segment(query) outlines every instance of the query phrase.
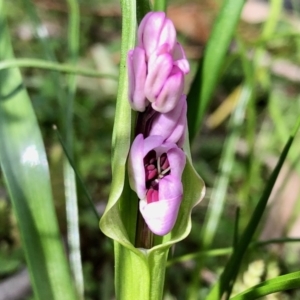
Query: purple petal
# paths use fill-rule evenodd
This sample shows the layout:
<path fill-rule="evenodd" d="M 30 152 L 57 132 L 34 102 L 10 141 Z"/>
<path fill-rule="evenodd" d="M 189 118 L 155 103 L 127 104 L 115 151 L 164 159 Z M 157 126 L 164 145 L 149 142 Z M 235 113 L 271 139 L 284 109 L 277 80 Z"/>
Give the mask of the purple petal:
<path fill-rule="evenodd" d="M 157 157 L 161 156 L 163 153 L 167 153 L 169 151 L 174 148 L 177 149 L 181 149 L 174 143 L 169 142 L 165 142 L 163 143 L 159 146 L 155 148 L 156 156 Z"/>
<path fill-rule="evenodd" d="M 141 133 L 135 139 L 132 144 L 129 155 L 128 166 L 129 178 L 129 182 L 131 187 L 137 194 L 140 199 L 145 199 L 146 195 L 146 188 L 145 184 L 146 178 L 145 179 L 144 158 L 147 153 L 161 145 L 163 142 L 163 138 L 159 136 L 151 136 L 145 139 Z"/>
<path fill-rule="evenodd" d="M 188 60 L 186 58 L 185 53 L 180 43 L 177 42 L 174 48 L 173 54 L 174 64 L 175 65 L 179 67 L 184 74 L 188 74 L 190 70 L 190 68 Z"/>
<path fill-rule="evenodd" d="M 169 175 L 160 180 L 159 186 L 159 201 L 147 204 L 147 202 L 143 200 L 140 201 L 140 211 L 150 230 L 154 233 L 161 236 L 166 234 L 170 232 L 173 228 L 175 224 L 177 217 L 180 205 L 182 199 L 183 191 L 182 184 L 179 179 L 173 176 Z"/>
<path fill-rule="evenodd" d="M 173 66 L 173 71 L 165 82 L 162 89 L 157 97 L 156 101 L 154 102 L 149 99 L 152 103 L 152 108 L 157 111 L 162 113 L 166 113 L 174 109 L 182 95 L 184 87 L 184 76 L 182 72 L 177 66 Z"/>
<path fill-rule="evenodd" d="M 166 16 L 164 12 L 151 12 L 147 14 L 146 14 L 144 18 L 142 20 L 139 26 L 138 31 L 138 46 L 143 47 L 146 52 L 148 58 L 154 50 L 155 50 L 157 46 L 157 42 L 159 38 L 165 19 Z"/>
<path fill-rule="evenodd" d="M 146 194 L 145 177 L 144 162 L 143 164 L 144 154 L 144 139 L 142 134 L 139 134 L 135 139 L 132 144 L 129 155 L 128 165 L 129 181 L 131 187 L 137 194 L 139 198 L 140 199 L 144 199 Z"/>
<path fill-rule="evenodd" d="M 181 148 L 182 148 L 185 142 L 186 137 L 187 133 L 187 127 L 188 127 L 187 123 L 187 119 L 185 119 L 185 123 L 184 128 L 185 128 L 183 133 L 177 143 L 177 145 Z"/>
<path fill-rule="evenodd" d="M 144 138 L 143 153 L 143 157 L 145 157 L 147 153 L 156 148 L 160 146 L 163 142 L 163 137 L 155 135 L 151 135 L 153 136 L 150 136 L 145 139 Z"/>
<path fill-rule="evenodd" d="M 172 70 L 173 66 L 173 61 L 171 56 L 169 53 L 165 53 L 158 55 L 155 53 L 151 55 L 148 64 L 148 72 L 145 84 L 145 94 L 147 98 L 150 102 L 155 102 L 156 98 L 163 88 Z"/>
<path fill-rule="evenodd" d="M 168 143 L 166 142 L 155 148 L 156 154 L 157 157 L 161 156 L 164 152 L 165 154 L 166 152 L 169 163 L 171 171 L 171 175 L 176 177 L 180 179 L 182 175 L 186 162 L 186 158 L 185 154 L 182 149 L 180 149 L 177 145 L 173 143 Z"/>
<path fill-rule="evenodd" d="M 143 112 L 148 104 L 148 102 L 145 96 L 144 88 L 145 86 L 147 68 L 146 61 L 145 53 L 144 49 L 140 48 L 139 46 L 128 52 L 127 62 L 128 66 L 129 86 L 129 96 L 130 104 L 133 109 L 137 111 Z"/>
<path fill-rule="evenodd" d="M 161 47 L 159 46 L 166 44 L 168 45 L 168 52 L 172 53 L 174 48 L 176 44 L 176 31 L 172 21 L 170 19 L 166 18 L 162 29 L 160 35 L 157 45 L 157 47 Z"/>
<path fill-rule="evenodd" d="M 171 171 L 171 175 L 177 177 L 177 178 L 181 178 L 186 162 L 186 158 L 185 154 L 181 149 L 177 147 L 173 147 L 167 151 L 167 154 L 170 166 Z"/>
<path fill-rule="evenodd" d="M 158 113 L 153 121 L 151 129 L 148 135 L 159 135 L 164 138 L 165 142 L 169 142 L 176 143 L 181 147 L 182 145 L 182 140 L 184 139 L 183 135 L 185 135 L 186 125 L 186 110 L 187 112 L 186 96 L 182 95 L 177 105 L 174 109 L 167 113 L 163 114 Z M 180 146 L 178 143 L 178 141 L 181 141 Z"/>
<path fill-rule="evenodd" d="M 143 47 L 146 52 L 147 60 L 151 56 L 153 52 L 163 44 L 168 44 L 168 51 L 172 52 L 176 42 L 176 31 L 172 22 L 172 21 L 167 18 L 164 12 L 150 12 L 144 17 L 139 26 L 138 31 L 138 46 Z"/>
<path fill-rule="evenodd" d="M 186 96 L 182 95 L 180 99 L 178 104 L 173 111 L 176 110 L 176 111 L 180 111 L 179 117 L 177 121 L 176 127 L 174 129 L 172 133 L 166 140 L 166 142 L 172 142 L 176 143 L 179 147 L 182 147 L 184 142 L 186 130 L 187 128 L 187 118 L 186 113 L 187 115 L 187 107 Z"/>

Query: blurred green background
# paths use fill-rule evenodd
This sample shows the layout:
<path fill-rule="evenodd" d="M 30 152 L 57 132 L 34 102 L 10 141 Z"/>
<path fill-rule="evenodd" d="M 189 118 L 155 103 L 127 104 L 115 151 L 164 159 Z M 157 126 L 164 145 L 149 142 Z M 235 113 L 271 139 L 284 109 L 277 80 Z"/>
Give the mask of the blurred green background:
<path fill-rule="evenodd" d="M 203 251 L 201 231 L 210 198 L 217 196 L 221 176 L 225 181 L 225 204 L 209 249 L 216 249 L 232 247 L 237 209 L 239 213 L 239 231 L 243 230 L 294 124 L 300 112 L 300 5 L 295 1 L 287 3 L 277 16 L 273 14 L 273 32 L 266 35 L 265 25 L 272 11 L 272 3 L 260 1 L 247 1 L 219 78 L 219 83 L 201 129 L 192 146 L 192 151 L 195 167 L 206 183 L 207 191 L 205 198 L 193 211 L 193 228 L 188 238 L 172 249 L 170 256 L 171 262 L 166 274 L 165 299 L 188 299 L 189 289 L 197 289 L 198 299 L 203 299 L 225 265 L 228 255 L 195 256 L 190 259 L 184 255 Z M 76 165 L 95 204 L 99 213 L 103 213 L 108 196 L 111 178 L 110 162 L 112 133 L 117 87 L 116 80 L 89 78 L 77 75 L 77 88 L 74 111 L 74 153 Z M 65 1 L 53 0 L 7 1 L 8 23 L 16 58 L 38 58 L 68 63 L 67 46 L 67 33 L 68 11 Z M 60 97 L 64 97 L 66 82 L 65 75 L 39 69 L 23 68 L 22 74 L 42 130 L 50 165 L 53 192 L 62 236 L 66 235 L 65 211 L 62 160 L 63 150 L 52 128 L 53 124 L 60 126 L 62 117 L 59 113 Z M 120 56 L 121 14 L 119 1 L 80 0 L 80 49 L 78 67 L 92 68 L 100 72 L 117 75 Z M 86 299 L 114 299 L 113 271 L 113 243 L 100 232 L 98 223 L 79 185 L 78 190 L 81 242 Z M 257 233 L 256 240 L 268 240 L 288 236 L 300 239 L 299 197 L 300 193 L 299 137 L 291 150 L 274 188 L 267 211 Z M 187 79 L 186 92 L 190 86 L 222 1 L 211 0 L 193 1 L 169 1 L 168 15 L 173 21 L 178 31 L 179 40 L 183 43 L 192 70 Z M 248 251 L 238 280 L 234 288 L 235 294 L 259 282 L 300 268 L 300 243 L 277 243 L 266 246 L 257 246 Z M 15 217 L 0 172 L 0 297 L 5 294 L 3 287 L 26 267 Z M 243 123 L 234 129 L 230 117 L 237 104 L 237 93 L 246 76 L 243 66 L 245 62 L 255 68 L 255 75 L 252 79 L 253 96 L 247 107 Z M 299 290 L 267 296 L 266 299 L 300 299 Z M 29 287 L 25 292 L 20 291 L 15 299 L 32 299 Z M 226 170 L 226 165 L 231 159 L 231 166 Z M 172 261 L 179 256 L 181 261 Z M 11 286 L 18 291 L 18 286 Z"/>

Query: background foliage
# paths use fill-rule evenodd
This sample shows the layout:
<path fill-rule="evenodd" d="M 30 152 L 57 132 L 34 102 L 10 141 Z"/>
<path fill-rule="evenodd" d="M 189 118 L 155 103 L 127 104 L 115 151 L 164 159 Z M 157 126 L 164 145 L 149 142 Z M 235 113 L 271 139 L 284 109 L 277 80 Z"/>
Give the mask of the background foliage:
<path fill-rule="evenodd" d="M 300 18 L 300 8 L 296 1 L 286 2 L 273 0 L 269 2 L 247 1 L 237 24 L 233 24 L 233 38 L 224 54 L 224 59 L 215 70 L 206 67 L 204 75 L 215 71 L 216 87 L 207 98 L 207 108 L 196 123 L 190 116 L 190 123 L 194 122 L 192 152 L 195 168 L 207 184 L 207 196 L 193 211 L 193 225 L 191 235 L 172 250 L 166 276 L 165 299 L 204 299 L 222 271 L 232 250 L 244 230 L 265 187 L 266 183 L 299 116 L 300 110 L 299 84 L 300 78 Z M 254 238 L 257 243 L 252 243 L 243 260 L 237 280 L 233 287 L 233 294 L 237 294 L 265 280 L 299 270 L 299 242 L 285 242 L 277 239 L 285 237 L 299 238 L 300 229 L 299 208 L 299 136 L 295 141 L 278 177 L 266 211 Z M 111 181 L 110 161 L 111 157 L 111 143 L 117 86 L 117 81 L 106 78 L 93 78 L 77 75 L 73 122 L 73 159 L 100 216 L 104 212 Z M 69 8 L 66 2 L 42 0 L 17 0 L 5 2 L 8 21 L 8 27 L 16 57 L 41 59 L 72 64 L 68 48 L 68 24 Z M 65 121 L 61 102 L 70 90 L 69 77 L 52 71 L 29 67 L 21 69 L 24 83 L 29 94 L 42 134 L 49 162 L 53 195 L 60 230 L 66 242 L 66 219 L 63 175 L 63 150 L 53 126 L 57 125 L 64 136 L 63 125 Z M 91 69 L 116 76 L 120 59 L 121 11 L 118 1 L 79 0 L 80 16 L 79 45 L 76 68 Z M 98 220 L 88 202 L 82 186 L 78 183 L 78 192 L 80 236 L 85 292 L 85 299 L 112 299 L 114 294 L 113 273 L 113 245 L 99 230 Z M 225 1 L 202 0 L 198 1 L 168 1 L 168 13 L 174 22 L 192 67 L 186 87 L 188 93 L 196 74 L 198 63 L 202 61 L 205 48 L 221 6 Z M 19 232 L 3 177 L 0 172 L 0 300 L 2 286 L 26 268 Z M 270 295 L 265 299 L 298 299 L 300 294 L 297 289 Z M 32 299 L 30 287 L 21 291 L 19 299 Z M 275 239 L 275 243 L 264 244 L 258 241 Z M 192 108 L 196 101 L 190 94 L 189 100 Z"/>

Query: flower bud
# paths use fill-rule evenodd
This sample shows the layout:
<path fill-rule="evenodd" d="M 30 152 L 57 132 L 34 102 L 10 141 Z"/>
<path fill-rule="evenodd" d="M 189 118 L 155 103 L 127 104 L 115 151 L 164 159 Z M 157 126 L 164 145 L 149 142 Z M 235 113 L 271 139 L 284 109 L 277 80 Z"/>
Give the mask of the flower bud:
<path fill-rule="evenodd" d="M 146 98 L 151 102 L 155 102 L 159 94 L 162 90 L 172 71 L 173 67 L 173 61 L 172 56 L 168 53 L 157 54 L 155 51 L 151 56 L 148 62 L 148 73 L 146 78 L 145 85 L 144 89 Z"/>
<path fill-rule="evenodd" d="M 127 61 L 128 68 L 129 84 L 129 99 L 130 105 L 134 110 L 138 111 L 143 112 L 148 104 L 148 101 L 145 96 L 145 85 L 147 69 L 145 54 L 144 48 L 136 47 L 128 52 Z"/>
<path fill-rule="evenodd" d="M 165 114 L 157 113 L 153 119 L 151 128 L 148 135 L 158 135 L 163 137 L 165 142 L 169 142 L 176 143 L 180 147 L 182 147 L 184 141 L 187 123 L 186 125 L 186 117 L 187 109 L 186 96 L 182 95 L 178 103 L 173 110 Z"/>
<path fill-rule="evenodd" d="M 189 64 L 187 59 L 186 58 L 185 53 L 180 43 L 178 41 L 175 46 L 173 51 L 173 55 L 174 65 L 176 65 L 184 74 L 188 74 L 190 70 Z"/>
<path fill-rule="evenodd" d="M 184 87 L 184 75 L 182 71 L 178 67 L 174 65 L 171 72 L 169 76 L 163 84 L 163 86 L 161 90 L 153 102 L 153 98 L 149 99 L 148 97 L 148 101 L 152 102 L 152 108 L 157 111 L 161 113 L 165 113 L 169 112 L 174 109 L 183 93 Z"/>
<path fill-rule="evenodd" d="M 145 49 L 147 61 L 154 51 L 162 45 L 167 44 L 168 52 L 172 53 L 176 42 L 176 31 L 174 26 L 171 20 L 167 18 L 165 12 L 149 12 L 143 19 L 140 24 L 138 30 L 138 46 Z"/>

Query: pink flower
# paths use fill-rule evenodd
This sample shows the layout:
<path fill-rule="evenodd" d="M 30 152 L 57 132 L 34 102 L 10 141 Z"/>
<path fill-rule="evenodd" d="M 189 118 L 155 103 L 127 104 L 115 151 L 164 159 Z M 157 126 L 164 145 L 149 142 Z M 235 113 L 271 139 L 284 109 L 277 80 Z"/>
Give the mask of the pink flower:
<path fill-rule="evenodd" d="M 146 109 L 150 102 L 154 110 L 163 113 L 167 113 L 174 109 L 179 101 L 184 89 L 184 75 L 189 72 L 189 64 L 186 58 L 182 47 L 176 40 L 176 32 L 172 21 L 166 17 L 165 13 L 161 12 L 149 12 L 143 19 L 138 30 L 138 46 L 128 52 L 129 98 L 132 109 L 142 112 Z"/>
<path fill-rule="evenodd" d="M 129 156 L 129 174 L 130 186 L 137 194 L 140 200 L 140 211 L 150 230 L 157 235 L 164 235 L 171 231 L 176 221 L 183 194 L 183 189 L 181 179 L 186 160 L 185 155 L 181 149 L 176 144 L 169 142 L 164 142 L 164 137 L 155 135 L 145 138 L 140 133 L 135 139 L 132 145 Z"/>

